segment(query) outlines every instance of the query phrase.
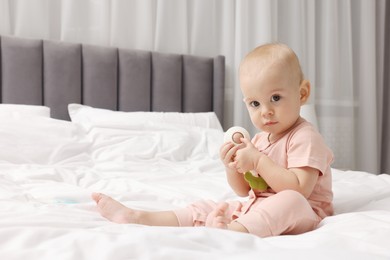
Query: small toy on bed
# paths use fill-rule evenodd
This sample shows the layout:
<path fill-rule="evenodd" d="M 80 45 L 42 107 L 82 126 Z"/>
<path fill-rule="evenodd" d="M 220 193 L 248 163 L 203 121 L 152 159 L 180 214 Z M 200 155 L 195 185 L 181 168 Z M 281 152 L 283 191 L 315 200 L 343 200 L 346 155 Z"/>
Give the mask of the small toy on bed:
<path fill-rule="evenodd" d="M 233 126 L 226 131 L 224 137 L 224 142 L 226 142 L 230 141 L 237 145 L 241 144 L 241 138 L 245 138 L 249 140 L 250 140 L 250 136 L 248 131 L 244 128 L 237 126 Z M 256 173 L 252 172 L 253 171 L 249 171 L 244 173 L 244 178 L 249 184 L 252 189 L 263 191 L 267 189 L 268 185 L 263 178 Z"/>

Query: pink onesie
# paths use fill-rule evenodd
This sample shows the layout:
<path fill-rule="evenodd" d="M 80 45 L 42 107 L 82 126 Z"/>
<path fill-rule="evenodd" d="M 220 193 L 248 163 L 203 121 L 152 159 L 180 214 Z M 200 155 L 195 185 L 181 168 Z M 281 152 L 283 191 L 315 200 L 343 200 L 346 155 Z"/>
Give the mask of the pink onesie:
<path fill-rule="evenodd" d="M 228 201 L 229 207 L 226 214 L 244 226 L 251 233 L 263 237 L 285 234 L 300 234 L 315 229 L 321 220 L 325 217 L 333 214 L 332 197 L 332 184 L 330 164 L 333 160 L 333 155 L 331 151 L 326 145 L 322 137 L 310 123 L 301 118 L 297 125 L 277 141 L 271 144 L 268 140 L 268 133 L 259 133 L 252 138 L 252 143 L 262 152 L 267 155 L 276 163 L 286 168 L 311 167 L 319 170 L 320 175 L 312 193 L 307 199 L 298 192 L 291 190 L 286 190 L 276 193 L 270 188 L 264 192 L 250 190 L 248 201 Z M 174 211 L 181 226 L 204 226 L 208 221 L 209 214 L 217 207 L 217 202 L 203 200 L 194 203 L 183 209 L 179 209 Z"/>

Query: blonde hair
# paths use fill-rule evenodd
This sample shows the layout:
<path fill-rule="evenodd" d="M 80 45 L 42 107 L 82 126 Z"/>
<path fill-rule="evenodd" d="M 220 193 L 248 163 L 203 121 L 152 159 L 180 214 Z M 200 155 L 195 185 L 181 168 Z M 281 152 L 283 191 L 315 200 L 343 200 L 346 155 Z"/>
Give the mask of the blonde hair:
<path fill-rule="evenodd" d="M 275 65 L 288 71 L 293 78 L 298 80 L 299 84 L 303 81 L 304 77 L 300 64 L 298 57 L 292 49 L 286 45 L 281 43 L 269 43 L 257 47 L 247 54 L 242 61 L 240 65 L 240 74 L 243 73 L 253 76 L 262 74 L 265 68 L 269 68 L 270 66 Z"/>

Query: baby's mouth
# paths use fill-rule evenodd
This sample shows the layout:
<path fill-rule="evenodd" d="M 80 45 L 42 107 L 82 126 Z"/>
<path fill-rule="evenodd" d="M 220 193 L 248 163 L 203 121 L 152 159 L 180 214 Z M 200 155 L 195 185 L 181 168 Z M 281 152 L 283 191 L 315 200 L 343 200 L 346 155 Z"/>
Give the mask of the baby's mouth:
<path fill-rule="evenodd" d="M 271 126 L 277 124 L 277 122 L 271 121 L 270 122 L 266 122 L 265 125 L 267 126 Z"/>

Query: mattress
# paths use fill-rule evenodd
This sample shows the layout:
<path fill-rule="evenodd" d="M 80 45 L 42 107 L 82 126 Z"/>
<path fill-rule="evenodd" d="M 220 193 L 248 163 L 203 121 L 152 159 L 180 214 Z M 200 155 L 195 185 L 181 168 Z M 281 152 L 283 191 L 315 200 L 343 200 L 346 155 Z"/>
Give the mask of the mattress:
<path fill-rule="evenodd" d="M 237 197 L 228 186 L 218 152 L 223 140 L 224 133 L 215 113 L 141 112 L 121 112 L 95 108 L 73 103 L 69 107 L 70 122 L 51 118 L 44 107 L 27 108 L 11 107 L 0 109 L 0 147 L 0 255 L 2 259 L 247 259 L 251 258 L 284 259 L 390 259 L 390 175 L 374 175 L 366 172 L 332 169 L 335 215 L 325 218 L 315 230 L 299 235 L 287 235 L 263 238 L 248 234 L 206 227 L 153 227 L 134 224 L 118 224 L 110 222 L 99 214 L 91 197 L 91 192 L 104 192 L 129 207 L 153 211 L 177 209 L 197 200 L 206 199 L 221 201 L 246 199 Z"/>

